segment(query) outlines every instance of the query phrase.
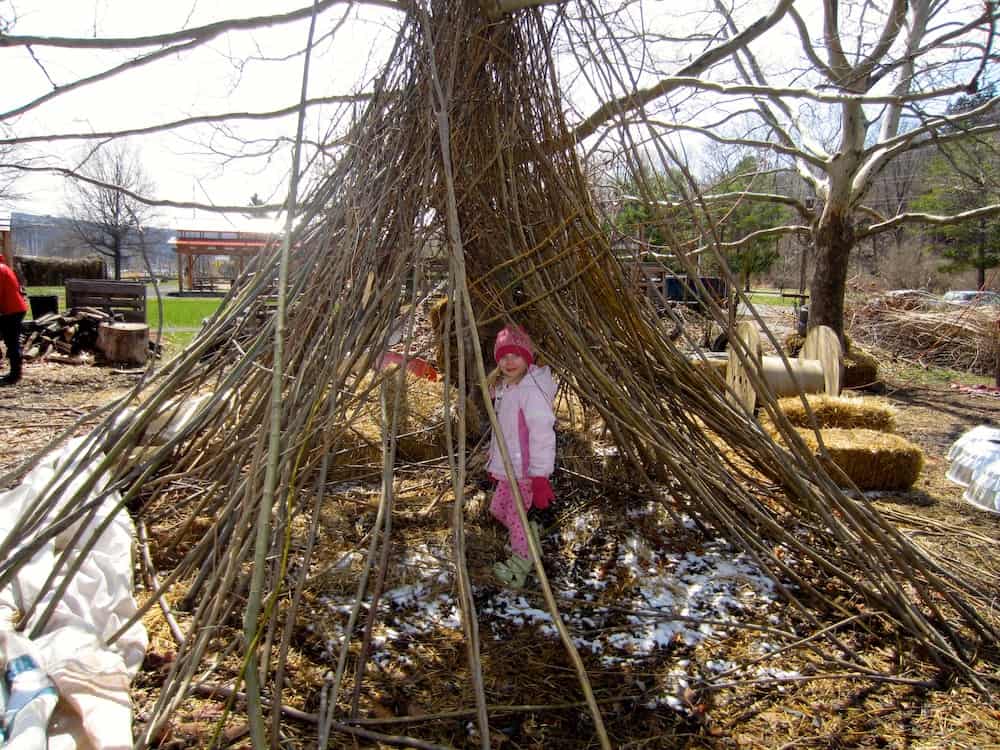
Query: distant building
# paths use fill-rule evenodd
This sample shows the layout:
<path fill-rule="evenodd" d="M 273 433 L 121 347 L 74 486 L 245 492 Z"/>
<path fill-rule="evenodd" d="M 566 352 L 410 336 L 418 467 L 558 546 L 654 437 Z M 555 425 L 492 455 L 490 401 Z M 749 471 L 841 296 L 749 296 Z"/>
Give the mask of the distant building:
<path fill-rule="evenodd" d="M 10 233 L 10 217 L 9 213 L 0 212 L 0 251 L 5 257 L 8 263 L 12 263 L 13 248 Z"/>
<path fill-rule="evenodd" d="M 98 255 L 96 251 L 86 245 L 75 231 L 71 220 L 65 217 L 46 215 L 36 215 L 20 212 L 11 212 L 7 222 L 9 246 L 13 255 L 31 257 L 79 258 Z M 147 275 L 146 261 L 142 257 L 144 252 L 151 268 L 158 275 L 171 273 L 175 266 L 174 251 L 168 240 L 175 234 L 172 230 L 158 227 L 148 227 L 143 230 L 141 237 L 135 235 L 123 260 L 123 272 Z M 107 261 L 111 260 L 102 256 Z"/>

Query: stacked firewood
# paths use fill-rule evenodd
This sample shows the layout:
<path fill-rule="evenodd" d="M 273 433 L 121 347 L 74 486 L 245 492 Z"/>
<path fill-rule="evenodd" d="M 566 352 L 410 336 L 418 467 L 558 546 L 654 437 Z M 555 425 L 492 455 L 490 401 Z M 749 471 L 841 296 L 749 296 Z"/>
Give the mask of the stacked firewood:
<path fill-rule="evenodd" d="M 51 313 L 34 320 L 25 321 L 22 326 L 22 350 L 26 359 L 34 359 L 54 353 L 73 356 L 86 352 L 96 351 L 98 328 L 101 323 L 114 321 L 116 317 L 106 312 L 92 307 L 75 307 L 61 314 Z"/>

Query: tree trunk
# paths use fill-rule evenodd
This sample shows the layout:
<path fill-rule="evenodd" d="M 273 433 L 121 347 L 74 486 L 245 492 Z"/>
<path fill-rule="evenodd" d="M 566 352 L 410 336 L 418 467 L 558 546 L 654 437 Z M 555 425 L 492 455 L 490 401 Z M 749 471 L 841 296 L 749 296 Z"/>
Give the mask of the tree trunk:
<path fill-rule="evenodd" d="M 977 277 L 977 289 L 981 290 L 985 289 L 986 251 L 986 245 L 987 231 L 985 219 L 981 218 L 979 224 L 979 234 L 978 261 L 976 265 Z"/>
<path fill-rule="evenodd" d="M 100 324 L 98 328 L 97 347 L 109 362 L 118 364 L 139 365 L 145 364 L 148 355 L 149 325 L 137 323 L 116 322 Z"/>
<path fill-rule="evenodd" d="M 847 216 L 832 212 L 822 218 L 816 234 L 816 263 L 810 293 L 809 328 L 819 325 L 829 326 L 842 338 L 844 330 L 844 301 L 849 258 L 854 242 L 853 226 Z"/>

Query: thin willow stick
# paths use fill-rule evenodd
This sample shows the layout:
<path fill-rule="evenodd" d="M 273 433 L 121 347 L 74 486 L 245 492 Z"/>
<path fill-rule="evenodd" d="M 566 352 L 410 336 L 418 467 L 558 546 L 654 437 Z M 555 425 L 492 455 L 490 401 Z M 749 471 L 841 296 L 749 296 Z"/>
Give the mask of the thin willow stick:
<path fill-rule="evenodd" d="M 254 747 L 263 748 L 266 744 L 266 734 L 260 692 L 261 677 L 258 673 L 256 643 L 260 627 L 259 618 L 269 538 L 270 515 L 276 489 L 282 440 L 282 427 L 283 355 L 289 280 L 289 261 L 293 223 L 298 203 L 299 169 L 308 94 L 309 70 L 316 24 L 318 0 L 314 0 L 304 57 L 297 126 L 286 203 L 285 228 L 283 235 L 279 267 L 277 308 L 275 318 L 270 420 L 267 466 L 262 497 L 259 501 L 255 550 L 250 590 L 244 620 L 245 641 L 250 655 L 245 673 L 250 731 Z"/>

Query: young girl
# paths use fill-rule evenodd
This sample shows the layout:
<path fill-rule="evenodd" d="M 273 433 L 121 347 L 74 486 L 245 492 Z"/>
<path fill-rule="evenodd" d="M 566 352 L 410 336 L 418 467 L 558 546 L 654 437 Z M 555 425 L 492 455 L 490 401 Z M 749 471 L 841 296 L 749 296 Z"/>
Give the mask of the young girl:
<path fill-rule="evenodd" d="M 513 553 L 508 561 L 495 564 L 494 573 L 504 582 L 515 587 L 523 586 L 532 566 L 527 538 L 505 470 L 499 446 L 499 438 L 505 442 L 526 510 L 535 507 L 544 509 L 554 497 L 548 478 L 554 469 L 555 443 L 553 400 L 557 388 L 549 368 L 534 366 L 534 348 L 528 333 L 520 326 L 507 326 L 498 334 L 494 348 L 498 381 L 494 391 L 494 405 L 500 429 L 499 435 L 495 431 L 491 441 L 487 471 L 498 483 L 490 508 L 491 513 L 510 531 L 510 545 Z"/>

